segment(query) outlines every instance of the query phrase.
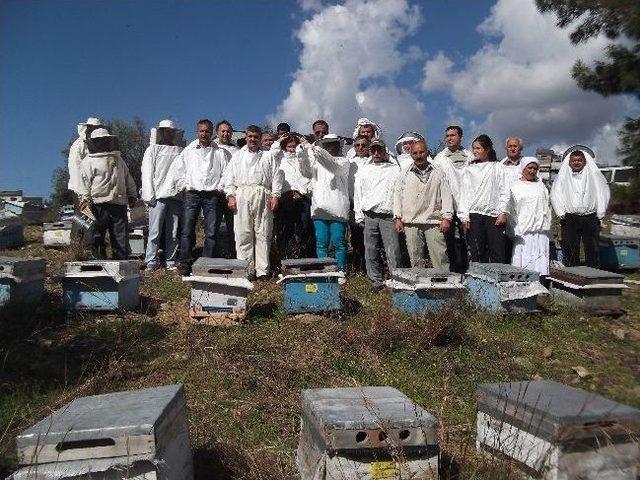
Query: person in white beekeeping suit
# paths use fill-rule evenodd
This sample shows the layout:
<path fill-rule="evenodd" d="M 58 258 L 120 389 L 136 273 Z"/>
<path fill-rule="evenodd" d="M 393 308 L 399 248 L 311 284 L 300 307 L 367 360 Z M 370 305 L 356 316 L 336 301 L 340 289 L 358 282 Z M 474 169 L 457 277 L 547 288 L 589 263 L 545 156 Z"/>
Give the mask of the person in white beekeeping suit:
<path fill-rule="evenodd" d="M 522 174 L 522 165 L 520 164 L 522 157 L 522 151 L 524 147 L 522 139 L 517 137 L 508 137 L 505 141 L 505 146 L 506 156 L 500 162 L 503 166 L 506 185 L 511 185 L 519 180 Z M 505 248 L 505 257 L 507 261 L 512 258 L 513 252 L 513 240 L 515 235 L 513 230 L 513 226 L 512 222 L 508 222 L 506 227 Z"/>
<path fill-rule="evenodd" d="M 384 286 L 384 277 L 378 245 L 380 241 L 383 246 L 389 271 L 398 267 L 401 261 L 399 237 L 393 223 L 393 205 L 395 180 L 400 172 L 400 168 L 396 162 L 390 161 L 385 143 L 375 138 L 370 145 L 371 161 L 363 166 L 358 172 L 355 179 L 354 194 L 355 221 L 363 225 L 364 232 L 365 255 L 367 275 L 372 283 L 373 291 L 380 291 Z"/>
<path fill-rule="evenodd" d="M 380 126 L 367 118 L 362 118 L 358 119 L 352 137 L 355 141 L 356 136 L 362 135 L 368 138 L 371 143 L 375 139 L 383 140 L 383 134 Z M 356 156 L 355 148 L 351 147 L 347 153 L 346 158 L 350 159 Z M 392 152 L 387 149 L 387 155 L 389 156 L 389 160 L 393 162 L 398 162 Z"/>
<path fill-rule="evenodd" d="M 92 132 L 87 143 L 89 152 L 81 164 L 80 210 L 90 208 L 95 218 L 94 234 L 91 243 L 91 248 L 93 256 L 98 259 L 106 259 L 105 234 L 108 229 L 113 260 L 119 260 L 126 259 L 129 251 L 128 234 L 127 204 L 131 207 L 135 205 L 137 188 L 127 166 L 124 162 L 119 151 L 118 138 L 112 135 L 104 128 L 99 128 Z"/>
<path fill-rule="evenodd" d="M 245 130 L 246 145 L 234 154 L 223 175 L 223 183 L 229 209 L 235 213 L 234 223 L 237 257 L 248 262 L 251 277 L 263 278 L 268 276 L 270 272 L 269 256 L 272 238 L 273 224 L 273 212 L 277 209 L 283 183 L 283 176 L 279 168 L 276 150 L 261 151 L 261 129 L 255 125 L 249 125 Z"/>
<path fill-rule="evenodd" d="M 176 182 L 173 176 L 172 165 L 183 149 L 182 144 L 183 132 L 175 126 L 174 122 L 170 120 L 162 120 L 151 133 L 150 143 L 145 151 L 141 167 L 141 197 L 148 207 L 149 213 L 149 227 L 145 261 L 146 269 L 152 271 L 161 267 L 158 257 L 158 251 L 160 239 L 164 230 L 164 255 L 167 269 L 173 270 L 177 268 L 179 240 L 178 231 L 182 207 L 182 203 L 178 195 Z"/>
<path fill-rule="evenodd" d="M 450 125 L 445 130 L 445 137 L 446 147 L 434 157 L 433 164 L 442 169 L 448 182 L 454 201 L 454 207 L 457 212 L 460 199 L 460 184 L 465 170 L 473 158 L 473 154 L 462 146 L 463 129 L 456 125 Z M 462 273 L 466 271 L 468 262 L 467 255 L 466 233 L 462 223 L 454 210 L 452 226 L 445 234 L 445 239 L 447 243 L 447 254 L 449 259 L 451 271 Z"/>
<path fill-rule="evenodd" d="M 214 141 L 218 146 L 223 148 L 227 150 L 232 155 L 238 151 L 239 149 L 235 144 L 232 137 L 233 133 L 233 128 L 229 121 L 225 120 L 221 120 L 216 124 L 215 129 L 216 137 Z"/>
<path fill-rule="evenodd" d="M 551 235 L 551 213 L 548 190 L 538 176 L 539 162 L 536 157 L 522 157 L 519 163 L 520 178 L 510 183 L 509 198 L 505 212 L 514 233 L 514 246 L 512 256 L 510 260 L 512 265 L 536 271 L 541 275 L 549 275 L 549 242 Z"/>
<path fill-rule="evenodd" d="M 420 133 L 408 131 L 400 135 L 397 140 L 395 146 L 395 150 L 397 154 L 397 160 L 401 168 L 407 169 L 413 166 L 414 161 L 411 152 L 412 145 L 416 142 L 423 142 L 427 144 L 425 139 Z M 431 162 L 430 157 L 428 162 Z"/>
<path fill-rule="evenodd" d="M 82 191 L 81 176 L 81 162 L 89 152 L 86 143 L 89 138 L 92 131 L 99 128 L 104 128 L 104 122 L 97 118 L 93 117 L 89 117 L 86 122 L 77 124 L 78 138 L 72 144 L 69 151 L 68 162 L 68 170 L 69 174 L 68 189 L 72 191 L 77 195 Z"/>
<path fill-rule="evenodd" d="M 561 223 L 561 240 L 563 256 L 563 263 L 567 266 L 579 265 L 580 242 L 584 248 L 586 265 L 595 268 L 599 268 L 599 237 L 602 219 L 604 218 L 610 197 L 610 190 L 605 178 L 597 166 L 593 158 L 582 150 L 576 149 L 565 155 L 557 177 L 552 185 L 551 194 L 551 201 L 553 208 Z"/>
<path fill-rule="evenodd" d="M 342 154 L 342 139 L 335 134 L 327 133 L 310 145 L 304 136 L 300 139 L 301 145 L 297 151 L 300 165 L 300 174 L 312 180 L 312 195 L 311 216 L 314 225 L 316 245 L 316 254 L 318 258 L 328 257 L 329 247 L 332 244 L 337 267 L 340 271 L 346 271 L 347 253 L 345 234 L 350 209 L 349 194 L 349 162 Z"/>

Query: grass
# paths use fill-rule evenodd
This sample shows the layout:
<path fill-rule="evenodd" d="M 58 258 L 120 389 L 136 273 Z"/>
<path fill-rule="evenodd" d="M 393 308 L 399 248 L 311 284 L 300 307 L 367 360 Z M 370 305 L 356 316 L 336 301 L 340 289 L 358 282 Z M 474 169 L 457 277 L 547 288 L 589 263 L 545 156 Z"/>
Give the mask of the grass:
<path fill-rule="evenodd" d="M 548 378 L 577 386 L 640 408 L 640 369 L 637 344 L 640 339 L 640 289 L 636 284 L 625 292 L 624 304 L 629 314 L 617 319 L 600 318 L 547 302 L 543 314 L 500 317 L 477 311 L 464 303 L 439 315 L 416 319 L 395 313 L 390 306 L 390 293 L 371 294 L 367 280 L 360 275 L 349 279 L 343 289 L 348 313 L 328 317 L 315 315 L 287 316 L 282 307 L 281 292 L 274 282 L 258 284 L 250 299 L 248 324 L 235 328 L 214 328 L 186 323 L 189 289 L 177 275 L 155 272 L 144 275 L 142 308 L 137 312 L 114 314 L 65 314 L 61 309 L 60 286 L 49 279 L 46 284 L 47 295 L 41 304 L 28 309 L 4 309 L 0 315 L 0 474 L 7 475 L 15 466 L 15 434 L 77 396 L 181 382 L 185 385 L 197 478 L 270 479 L 294 478 L 296 474 L 294 461 L 300 410 L 300 390 L 306 388 L 366 385 L 390 385 L 398 388 L 435 415 L 441 422 L 440 437 L 445 467 L 442 478 L 509 478 L 513 471 L 475 454 L 476 387 L 481 382 Z M 63 271 L 63 261 L 78 258 L 78 251 L 48 251 L 38 244 L 39 229 L 30 227 L 25 249 L 1 253 L 13 255 L 44 255 L 48 261 L 48 277 Z M 580 365 L 590 373 L 581 379 L 572 368 Z"/>

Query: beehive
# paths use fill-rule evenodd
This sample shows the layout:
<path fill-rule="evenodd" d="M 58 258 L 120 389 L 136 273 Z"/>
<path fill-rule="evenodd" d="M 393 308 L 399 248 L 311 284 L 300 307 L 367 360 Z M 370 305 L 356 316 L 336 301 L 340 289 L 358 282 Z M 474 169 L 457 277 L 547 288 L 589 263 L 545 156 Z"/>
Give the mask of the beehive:
<path fill-rule="evenodd" d="M 62 221 L 53 223 L 43 223 L 43 243 L 45 247 L 60 247 L 69 246 L 71 243 L 73 224 L 71 220 Z"/>
<path fill-rule="evenodd" d="M 11 303 L 18 304 L 16 303 L 25 304 L 39 301 L 44 293 L 44 283 L 46 263 L 43 258 L 2 257 L 0 258 L 0 305 L 5 305 Z"/>
<path fill-rule="evenodd" d="M 65 273 L 56 277 L 63 283 L 63 307 L 68 310 L 103 310 L 110 311 L 119 309 L 128 310 L 135 309 L 139 303 L 139 286 L 140 282 L 139 267 L 135 261 L 125 260 L 121 261 L 97 261 L 65 262 Z"/>
<path fill-rule="evenodd" d="M 533 312 L 538 311 L 537 294 L 549 293 L 539 282 L 539 273 L 507 264 L 493 263 L 471 263 L 465 278 L 464 283 L 468 290 L 471 298 L 477 305 L 486 310 L 498 313 L 517 312 Z"/>
<path fill-rule="evenodd" d="M 135 227 L 129 229 L 128 235 L 129 241 L 129 258 L 140 258 L 144 257 L 145 253 L 148 227 Z"/>
<path fill-rule="evenodd" d="M 606 270 L 634 270 L 640 268 L 640 237 L 634 237 L 615 235 L 606 235 L 604 234 L 600 236 L 599 248 L 600 266 Z"/>
<path fill-rule="evenodd" d="M 334 388 L 302 390 L 302 405 L 301 430 L 296 462 L 302 480 L 402 479 L 407 478 L 423 480 L 438 478 L 438 465 L 437 420 L 430 414 L 399 391 L 391 387 L 364 387 L 360 388 Z"/>
<path fill-rule="evenodd" d="M 610 314 L 615 315 L 621 312 L 620 302 L 622 294 L 622 290 L 627 288 L 624 284 L 622 275 L 602 270 L 584 266 L 551 268 L 548 280 L 550 285 L 549 290 L 553 299 L 561 303 L 577 306 L 592 313 L 601 314 Z"/>
<path fill-rule="evenodd" d="M 427 312 L 439 312 L 451 301 L 464 293 L 466 289 L 462 283 L 462 275 L 454 272 L 442 271 L 431 268 L 424 268 L 415 267 L 394 269 L 391 273 L 391 279 L 385 283 L 392 291 L 392 301 L 396 308 L 407 313 L 416 314 Z"/>
<path fill-rule="evenodd" d="M 166 386 L 77 398 L 20 434 L 16 438 L 18 461 L 21 467 L 13 476 L 14 480 L 51 479 L 83 479 L 116 480 L 134 478 L 140 480 L 189 480 L 193 478 L 192 454 L 190 445 L 183 387 L 179 385 Z"/>
<path fill-rule="evenodd" d="M 638 473 L 637 465 L 640 458 L 637 437 L 640 432 L 640 411 L 588 392 L 551 381 L 532 381 L 482 384 L 478 388 L 477 449 L 511 459 L 529 476 L 546 480 L 566 480 L 570 479 L 593 480 L 635 480 Z"/>
<path fill-rule="evenodd" d="M 277 283 L 283 283 L 284 295 L 284 306 L 286 311 L 293 314 L 302 313 L 327 312 L 339 310 L 341 306 L 340 295 L 340 279 L 344 278 L 344 272 L 338 272 L 335 259 L 326 257 L 320 258 L 287 259 L 282 261 L 282 273 Z"/>
<path fill-rule="evenodd" d="M 6 216 L 0 219 L 0 248 L 5 249 L 15 248 L 24 245 L 24 224 L 16 218 L 7 218 Z"/>
<path fill-rule="evenodd" d="M 68 204 L 70 205 L 65 205 L 60 208 L 60 221 L 70 220 L 74 215 L 75 213 L 75 208 L 73 204 Z"/>

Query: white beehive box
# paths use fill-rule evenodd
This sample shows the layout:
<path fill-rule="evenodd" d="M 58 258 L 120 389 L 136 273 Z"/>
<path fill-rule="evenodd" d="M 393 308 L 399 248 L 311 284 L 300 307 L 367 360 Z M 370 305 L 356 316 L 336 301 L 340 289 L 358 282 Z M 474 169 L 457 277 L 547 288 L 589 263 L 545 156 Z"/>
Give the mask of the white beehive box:
<path fill-rule="evenodd" d="M 525 381 L 517 382 L 483 384 L 478 387 L 477 442 L 478 449 L 503 458 L 509 458 L 530 477 L 546 480 L 636 480 L 640 455 L 637 439 L 640 428 L 640 411 L 612 401 L 598 395 L 551 381 Z"/>
<path fill-rule="evenodd" d="M 71 242 L 73 226 L 73 221 L 68 220 L 51 223 L 43 223 L 43 243 L 45 247 L 60 247 L 69 246 Z"/>

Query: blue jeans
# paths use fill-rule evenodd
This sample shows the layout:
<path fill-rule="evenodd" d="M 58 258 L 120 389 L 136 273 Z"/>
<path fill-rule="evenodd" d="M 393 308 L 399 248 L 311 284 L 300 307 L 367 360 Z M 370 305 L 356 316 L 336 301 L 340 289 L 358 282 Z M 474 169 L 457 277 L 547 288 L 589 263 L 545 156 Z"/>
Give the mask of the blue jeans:
<path fill-rule="evenodd" d="M 346 268 L 346 247 L 345 236 L 347 221 L 325 220 L 315 219 L 314 222 L 316 241 L 316 252 L 318 258 L 328 257 L 329 242 L 333 245 L 337 267 L 340 270 L 344 271 Z"/>
<path fill-rule="evenodd" d="M 164 230 L 164 255 L 167 267 L 175 266 L 178 254 L 179 239 L 178 237 L 180 216 L 182 212 L 182 203 L 178 200 L 174 198 L 157 199 L 154 206 L 149 208 L 149 228 L 145 260 L 146 266 L 158 266 L 159 263 L 157 254 L 162 233 Z"/>
<path fill-rule="evenodd" d="M 195 229 L 200 210 L 202 208 L 204 219 L 204 231 L 205 235 L 202 256 L 207 257 L 213 257 L 216 241 L 216 237 L 220 220 L 218 213 L 219 197 L 223 194 L 216 191 L 186 191 L 184 196 L 183 207 L 183 220 L 184 224 L 182 228 L 180 246 L 180 265 L 184 267 L 190 267 L 192 260 L 192 250 L 195 244 Z"/>

